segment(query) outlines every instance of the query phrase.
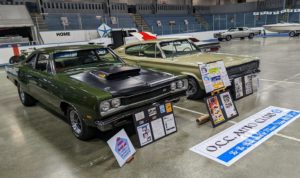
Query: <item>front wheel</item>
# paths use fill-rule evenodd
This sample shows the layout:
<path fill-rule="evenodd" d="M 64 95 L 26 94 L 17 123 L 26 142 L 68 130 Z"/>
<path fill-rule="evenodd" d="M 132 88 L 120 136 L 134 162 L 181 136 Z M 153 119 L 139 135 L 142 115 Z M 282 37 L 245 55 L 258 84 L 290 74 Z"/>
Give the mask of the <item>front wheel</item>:
<path fill-rule="evenodd" d="M 295 37 L 296 35 L 295 31 L 291 31 L 290 33 L 289 31 L 289 36 L 291 37 Z"/>
<path fill-rule="evenodd" d="M 31 106 L 35 105 L 36 101 L 35 99 L 24 91 L 20 85 L 18 85 L 18 91 L 19 97 L 21 101 L 24 106 Z"/>
<path fill-rule="evenodd" d="M 229 35 L 227 36 L 226 37 L 226 41 L 229 41 L 233 38 Z"/>
<path fill-rule="evenodd" d="M 254 34 L 252 33 L 250 34 L 249 34 L 248 38 L 251 39 L 255 38 L 254 37 Z"/>
<path fill-rule="evenodd" d="M 187 97 L 189 99 L 200 99 L 204 97 L 205 96 L 205 92 L 201 89 L 198 83 L 194 78 L 190 77 L 188 80 L 188 84 Z"/>
<path fill-rule="evenodd" d="M 80 139 L 81 140 L 87 140 L 92 139 L 95 135 L 95 128 L 90 127 L 85 124 L 87 123 L 85 123 L 80 115 L 77 110 L 72 107 L 69 107 L 68 110 L 68 118 L 70 122 L 72 132 L 76 138 Z"/>

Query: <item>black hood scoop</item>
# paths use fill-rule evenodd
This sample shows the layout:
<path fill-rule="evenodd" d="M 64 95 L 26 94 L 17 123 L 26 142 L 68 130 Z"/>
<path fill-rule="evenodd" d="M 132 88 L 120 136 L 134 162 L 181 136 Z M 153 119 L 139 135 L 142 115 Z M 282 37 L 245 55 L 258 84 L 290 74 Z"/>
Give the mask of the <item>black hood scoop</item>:
<path fill-rule="evenodd" d="M 90 74 L 99 79 L 104 79 L 109 80 L 120 79 L 129 77 L 133 77 L 139 75 L 141 69 L 136 67 L 128 66 L 111 66 L 106 68 L 102 68 L 99 70 L 90 72 Z"/>

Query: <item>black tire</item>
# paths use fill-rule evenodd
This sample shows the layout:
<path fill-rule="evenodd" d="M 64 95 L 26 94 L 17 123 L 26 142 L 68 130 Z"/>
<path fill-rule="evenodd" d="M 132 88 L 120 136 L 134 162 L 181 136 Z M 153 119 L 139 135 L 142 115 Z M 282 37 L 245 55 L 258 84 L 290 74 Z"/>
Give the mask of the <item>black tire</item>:
<path fill-rule="evenodd" d="M 68 117 L 72 132 L 76 138 L 80 139 L 81 140 L 86 141 L 91 139 L 94 138 L 96 131 L 96 129 L 88 126 L 86 124 L 83 120 L 82 117 L 75 108 L 71 107 L 69 107 L 67 111 L 67 117 Z"/>
<path fill-rule="evenodd" d="M 205 91 L 202 90 L 199 85 L 197 81 L 192 77 L 191 76 L 188 80 L 188 89 L 186 95 L 187 93 L 187 98 L 190 99 L 200 99 L 204 98 L 205 94 Z"/>
<path fill-rule="evenodd" d="M 18 85 L 18 92 L 21 103 L 25 106 L 32 106 L 36 104 L 36 100 L 31 96 L 24 91 L 21 87 L 22 86 Z"/>
<path fill-rule="evenodd" d="M 250 33 L 248 37 L 249 39 L 253 39 L 254 38 L 254 34 L 252 33 Z"/>
<path fill-rule="evenodd" d="M 296 36 L 296 32 L 294 31 L 290 31 L 289 34 L 290 37 L 295 37 Z"/>
<path fill-rule="evenodd" d="M 9 60 L 9 64 L 13 64 L 19 62 L 19 56 L 12 56 Z"/>
<path fill-rule="evenodd" d="M 218 38 L 218 41 L 221 41 L 219 42 L 223 41 L 223 38 Z"/>
<path fill-rule="evenodd" d="M 228 35 L 226 37 L 226 41 L 230 41 L 232 38 L 232 36 Z"/>

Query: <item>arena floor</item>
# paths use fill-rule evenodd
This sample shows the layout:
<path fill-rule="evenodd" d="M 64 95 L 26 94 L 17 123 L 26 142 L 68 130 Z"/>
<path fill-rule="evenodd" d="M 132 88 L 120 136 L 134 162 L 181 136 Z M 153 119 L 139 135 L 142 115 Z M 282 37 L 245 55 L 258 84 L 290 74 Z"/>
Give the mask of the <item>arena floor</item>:
<path fill-rule="evenodd" d="M 206 113 L 205 105 L 199 101 L 183 100 L 175 105 L 175 111 L 177 122 L 178 132 L 147 146 L 143 148 L 137 148 L 137 152 L 133 161 L 120 169 L 106 142 L 107 138 L 111 137 L 115 131 L 103 135 L 99 134 L 97 139 L 87 142 L 80 141 L 73 136 L 67 123 L 61 118 L 40 105 L 28 108 L 23 107 L 18 97 L 16 88 L 6 77 L 3 68 L 0 72 L 0 81 L 1 85 L 0 92 L 0 159 L 0 177 L 57 177 L 61 178 L 68 177 L 108 177 L 153 178 L 157 177 L 170 178 L 196 177 L 207 178 L 235 178 L 262 177 L 266 178 L 299 177 L 300 171 L 298 167 L 300 160 L 300 119 L 296 120 L 284 129 L 252 151 L 231 166 L 227 167 L 190 151 L 189 148 L 212 136 L 233 125 L 233 122 L 228 122 L 214 129 L 207 123 L 201 126 L 196 125 L 195 119 L 202 113 Z M 261 66 L 260 81 L 261 85 L 259 92 L 240 100 L 236 104 L 241 115 L 231 121 L 238 122 L 255 113 L 269 106 L 277 106 L 291 109 L 300 110 L 300 47 L 300 38 L 275 37 L 273 38 L 256 38 L 252 40 L 234 40 L 230 42 L 223 42 L 221 52 L 253 55 L 261 58 Z"/>

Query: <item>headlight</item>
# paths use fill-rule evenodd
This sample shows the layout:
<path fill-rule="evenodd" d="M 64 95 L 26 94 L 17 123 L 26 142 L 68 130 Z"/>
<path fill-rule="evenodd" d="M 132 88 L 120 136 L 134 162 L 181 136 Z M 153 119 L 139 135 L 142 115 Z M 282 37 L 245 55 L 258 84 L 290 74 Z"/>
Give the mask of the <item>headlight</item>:
<path fill-rule="evenodd" d="M 120 106 L 121 104 L 121 102 L 119 98 L 115 98 L 111 100 L 111 106 L 114 108 L 116 108 Z"/>
<path fill-rule="evenodd" d="M 180 89 L 184 87 L 184 84 L 182 80 L 181 80 L 177 81 L 176 85 L 177 83 L 177 88 Z"/>
<path fill-rule="evenodd" d="M 171 90 L 176 90 L 176 83 L 174 82 L 172 82 L 170 86 Z"/>
<path fill-rule="evenodd" d="M 101 112 L 105 112 L 109 110 L 110 108 L 110 102 L 106 101 L 102 101 L 104 102 L 101 102 L 100 107 Z"/>

